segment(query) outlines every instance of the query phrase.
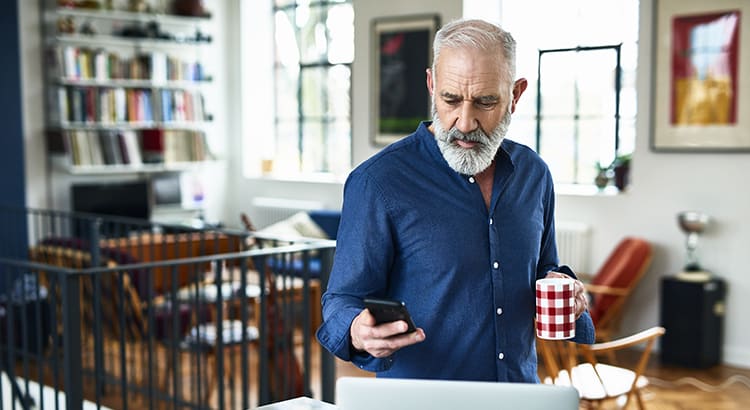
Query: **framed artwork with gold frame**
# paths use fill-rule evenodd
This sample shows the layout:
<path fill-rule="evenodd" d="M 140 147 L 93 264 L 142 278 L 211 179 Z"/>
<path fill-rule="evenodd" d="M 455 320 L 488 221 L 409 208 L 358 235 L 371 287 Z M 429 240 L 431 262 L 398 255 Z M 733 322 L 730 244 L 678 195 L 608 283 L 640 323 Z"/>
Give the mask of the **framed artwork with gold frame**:
<path fill-rule="evenodd" d="M 716 0 L 709 2 L 698 0 L 654 0 L 652 100 L 652 120 L 651 147 L 656 151 L 750 151 L 750 25 L 747 20 L 750 15 L 750 2 L 743 0 Z"/>

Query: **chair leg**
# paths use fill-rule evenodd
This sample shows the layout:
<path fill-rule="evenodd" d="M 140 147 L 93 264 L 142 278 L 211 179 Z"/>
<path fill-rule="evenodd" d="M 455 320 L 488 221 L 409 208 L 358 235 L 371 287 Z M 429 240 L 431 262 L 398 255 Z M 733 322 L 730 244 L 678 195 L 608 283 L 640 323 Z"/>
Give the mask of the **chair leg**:
<path fill-rule="evenodd" d="M 634 393 L 634 394 L 636 397 L 636 401 L 638 405 L 638 408 L 641 410 L 645 409 L 645 406 L 642 397 L 640 393 L 640 390 L 636 390 Z"/>

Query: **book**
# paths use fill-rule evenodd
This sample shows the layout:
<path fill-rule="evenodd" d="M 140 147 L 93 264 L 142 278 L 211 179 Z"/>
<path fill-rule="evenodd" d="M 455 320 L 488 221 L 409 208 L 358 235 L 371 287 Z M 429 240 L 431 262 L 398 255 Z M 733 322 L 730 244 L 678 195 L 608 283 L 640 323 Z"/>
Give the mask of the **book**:
<path fill-rule="evenodd" d="M 71 113 L 70 119 L 75 122 L 83 122 L 84 118 L 83 91 L 82 89 L 70 87 L 66 87 L 71 102 L 69 106 L 71 110 L 70 115 Z"/>
<path fill-rule="evenodd" d="M 59 120 L 61 124 L 65 124 L 69 121 L 70 117 L 70 110 L 68 102 L 68 97 L 67 88 L 63 87 L 58 87 L 57 92 L 58 108 Z"/>
<path fill-rule="evenodd" d="M 104 165 L 105 163 L 103 149 L 99 136 L 97 131 L 86 131 L 86 138 L 88 141 L 90 151 L 91 165 Z"/>
<path fill-rule="evenodd" d="M 131 130 L 124 130 L 119 134 L 122 139 L 123 153 L 123 157 L 127 157 L 127 163 L 133 166 L 138 166 L 143 164 L 143 159 L 141 153 L 141 144 L 139 144 L 138 137 L 135 131 Z"/>
<path fill-rule="evenodd" d="M 164 136 L 164 130 L 158 129 L 148 129 L 142 131 L 142 139 L 143 161 L 147 163 L 160 163 L 164 162 L 164 151 L 165 147 Z"/>
<path fill-rule="evenodd" d="M 76 79 L 80 78 L 80 73 L 78 67 L 77 60 L 78 48 L 71 46 L 65 46 L 62 51 L 64 64 L 63 63 L 64 69 L 63 69 L 65 78 L 72 79 Z"/>
<path fill-rule="evenodd" d="M 107 165 L 119 165 L 124 163 L 122 154 L 122 150 L 118 140 L 118 134 L 114 131 L 103 131 L 98 133 L 104 156 L 104 163 Z"/>
<path fill-rule="evenodd" d="M 114 98 L 114 122 L 126 122 L 128 118 L 127 105 L 127 94 L 124 88 L 116 88 L 113 90 Z"/>

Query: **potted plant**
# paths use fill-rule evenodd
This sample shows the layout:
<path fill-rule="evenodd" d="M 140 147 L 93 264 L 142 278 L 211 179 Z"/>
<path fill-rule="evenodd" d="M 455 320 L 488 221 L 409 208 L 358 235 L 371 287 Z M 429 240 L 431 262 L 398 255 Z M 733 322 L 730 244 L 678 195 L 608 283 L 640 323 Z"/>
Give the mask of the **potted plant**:
<path fill-rule="evenodd" d="M 611 165 L 611 167 L 614 172 L 614 183 L 618 190 L 623 191 L 629 183 L 629 177 L 630 165 L 632 154 L 625 154 L 623 155 L 618 155 L 615 159 Z"/>
<path fill-rule="evenodd" d="M 604 166 L 601 162 L 597 161 L 595 165 L 597 172 L 594 182 L 598 189 L 604 189 L 608 184 L 610 180 L 610 165 Z"/>

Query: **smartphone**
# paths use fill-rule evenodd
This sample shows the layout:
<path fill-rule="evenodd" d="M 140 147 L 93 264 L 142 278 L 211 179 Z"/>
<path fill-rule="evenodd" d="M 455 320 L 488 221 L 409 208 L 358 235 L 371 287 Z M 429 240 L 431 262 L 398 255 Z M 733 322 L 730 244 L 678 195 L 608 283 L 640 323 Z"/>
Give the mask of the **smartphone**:
<path fill-rule="evenodd" d="M 408 311 L 403 301 L 374 298 L 365 298 L 364 301 L 365 306 L 375 318 L 378 324 L 402 320 L 406 322 L 408 327 L 405 333 L 415 332 L 416 328 Z"/>

